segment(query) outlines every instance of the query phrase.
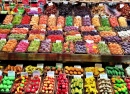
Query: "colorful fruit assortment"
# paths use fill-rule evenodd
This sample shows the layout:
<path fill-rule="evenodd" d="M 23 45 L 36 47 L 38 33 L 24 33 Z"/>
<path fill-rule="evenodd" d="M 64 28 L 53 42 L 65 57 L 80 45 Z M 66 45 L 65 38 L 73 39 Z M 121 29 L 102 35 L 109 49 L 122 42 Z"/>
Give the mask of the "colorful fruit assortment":
<path fill-rule="evenodd" d="M 117 94 L 122 94 L 120 93 L 127 94 L 128 94 L 128 90 L 125 82 L 122 78 L 118 77 L 115 77 L 111 78 L 113 85 L 114 89 L 114 93 Z"/>
<path fill-rule="evenodd" d="M 85 78 L 85 83 L 84 88 L 85 86 L 85 92 L 88 94 L 92 94 L 90 93 L 94 94 L 97 94 L 98 92 L 96 86 L 95 78 L 93 77 L 88 77 L 90 78 Z"/>
<path fill-rule="evenodd" d="M 21 40 L 16 47 L 15 52 L 26 52 L 29 45 L 29 42 L 26 40 Z"/>
<path fill-rule="evenodd" d="M 29 24 L 31 19 L 31 17 L 27 15 L 24 15 L 22 19 L 21 24 Z"/>
<path fill-rule="evenodd" d="M 21 40 L 25 39 L 27 35 L 25 34 L 10 34 L 8 37 L 8 39 L 12 39 Z"/>
<path fill-rule="evenodd" d="M 6 44 L 5 46 L 4 44 L 2 51 L 7 52 L 13 52 L 17 44 L 17 40 L 13 39 L 9 40 L 8 41 Z"/>
<path fill-rule="evenodd" d="M 65 66 L 65 73 L 71 75 L 79 75 L 83 74 L 83 68 L 71 67 L 72 66 L 68 67 L 70 66 Z"/>
<path fill-rule="evenodd" d="M 31 74 L 36 70 L 38 70 L 42 75 L 43 73 L 43 68 L 38 67 L 30 65 L 29 65 L 25 67 L 25 72 L 26 72 L 30 75 Z"/>
<path fill-rule="evenodd" d="M 60 42 L 55 42 L 57 43 L 52 43 L 52 52 L 55 53 L 62 53 L 63 51 L 62 43 Z"/>
<path fill-rule="evenodd" d="M 54 93 L 55 83 L 55 78 L 50 76 L 46 76 L 43 81 L 43 85 L 41 91 L 41 92 L 46 94 L 50 94 Z"/>
<path fill-rule="evenodd" d="M 44 34 L 30 34 L 28 38 L 29 41 L 31 41 L 35 39 L 40 39 L 38 40 L 43 41 L 45 37 Z"/>
<path fill-rule="evenodd" d="M 96 67 L 86 67 L 85 70 L 85 72 L 93 72 L 94 76 L 99 76 L 101 74 L 105 73 L 105 69 L 104 68 Z"/>
<path fill-rule="evenodd" d="M 31 42 L 28 48 L 28 52 L 37 52 L 39 48 L 40 44 L 40 40 L 38 39 L 36 39 L 32 41 Z"/>
<path fill-rule="evenodd" d="M 32 93 L 30 94 L 34 93 L 32 94 L 37 94 L 39 90 L 40 87 L 41 77 L 38 77 L 36 74 L 33 78 L 32 76 L 28 83 L 24 89 L 25 93 Z"/>
<path fill-rule="evenodd" d="M 108 66 L 108 67 L 105 68 L 108 75 L 111 76 L 119 76 L 124 77 L 124 69 L 123 68 L 113 67 Z"/>
<path fill-rule="evenodd" d="M 62 94 L 60 93 L 64 94 L 68 94 L 69 90 L 68 88 L 69 86 L 69 82 L 65 74 L 59 74 L 58 78 L 57 76 L 57 81 L 56 94 Z"/>
<path fill-rule="evenodd" d="M 0 49 L 1 51 L 3 47 L 6 43 L 6 39 L 0 39 Z"/>
<path fill-rule="evenodd" d="M 52 45 L 51 40 L 47 39 L 48 40 L 43 40 L 41 43 L 41 45 L 39 49 L 39 52 L 45 52 L 43 53 L 50 52 L 51 52 Z"/>
<path fill-rule="evenodd" d="M 90 54 L 98 54 L 99 50 L 98 52 L 98 48 L 97 44 L 93 43 L 86 43 L 87 53 Z"/>
<path fill-rule="evenodd" d="M 0 85 L 0 93 L 9 93 L 13 84 L 13 83 L 15 79 L 15 77 L 13 76 L 4 76 Z"/>
<path fill-rule="evenodd" d="M 23 94 L 24 93 L 24 89 L 26 85 L 27 85 L 29 81 L 29 77 L 27 76 L 20 76 L 16 78 L 12 87 L 11 92 L 11 93 L 18 94 Z"/>
<path fill-rule="evenodd" d="M 39 20 L 39 24 L 43 24 L 47 25 L 48 17 L 47 15 L 41 15 Z"/>
<path fill-rule="evenodd" d="M 28 33 L 28 29 L 24 28 L 13 28 L 11 31 L 11 33 L 16 34 L 27 34 Z"/>
<path fill-rule="evenodd" d="M 83 94 L 83 79 L 81 78 L 73 78 L 71 81 L 71 94 Z"/>
<path fill-rule="evenodd" d="M 63 71 L 63 69 L 59 67 L 55 66 L 45 66 L 44 68 L 44 72 L 47 73 L 49 71 L 54 71 L 55 75 L 58 75 L 62 73 Z"/>
<path fill-rule="evenodd" d="M 4 20 L 3 23 L 4 24 L 10 24 L 11 23 L 13 19 L 13 15 L 7 15 Z"/>
<path fill-rule="evenodd" d="M 105 79 L 103 78 L 99 78 L 98 80 L 98 84 L 97 82 L 99 91 L 101 94 L 104 93 L 113 94 L 113 91 L 111 81 L 109 78 Z"/>
<path fill-rule="evenodd" d="M 75 51 L 74 47 L 74 43 L 72 42 L 64 42 L 63 47 L 63 53 L 74 53 Z"/>

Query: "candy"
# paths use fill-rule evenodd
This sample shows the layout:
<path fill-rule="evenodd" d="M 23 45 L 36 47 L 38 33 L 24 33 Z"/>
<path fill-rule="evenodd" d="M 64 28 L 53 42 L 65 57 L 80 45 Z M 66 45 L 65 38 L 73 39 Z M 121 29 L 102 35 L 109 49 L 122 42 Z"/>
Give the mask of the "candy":
<path fill-rule="evenodd" d="M 56 26 L 56 16 L 54 15 L 50 15 L 48 19 L 48 26 Z"/>
<path fill-rule="evenodd" d="M 82 25 L 85 26 L 90 26 L 91 24 L 91 18 L 88 16 L 86 16 L 82 18 Z"/>
<path fill-rule="evenodd" d="M 119 25 L 119 24 L 117 19 L 118 18 L 113 16 L 112 18 L 112 15 L 109 19 L 109 21 L 112 27 L 120 26 Z"/>
<path fill-rule="evenodd" d="M 25 15 L 24 15 L 22 19 L 21 24 L 29 24 L 31 19 L 31 16 Z"/>
<path fill-rule="evenodd" d="M 87 32 L 94 31 L 96 29 L 92 26 L 81 26 L 80 30 L 83 32 Z"/>
<path fill-rule="evenodd" d="M 39 24 L 43 24 L 47 25 L 48 17 L 47 15 L 41 15 L 40 17 Z"/>
<path fill-rule="evenodd" d="M 64 42 L 63 47 L 63 52 L 66 53 L 74 53 L 75 51 L 74 47 L 74 43 L 72 42 Z"/>
<path fill-rule="evenodd" d="M 26 38 L 27 35 L 25 34 L 11 34 L 7 37 L 10 39 L 22 40 Z"/>
<path fill-rule="evenodd" d="M 30 25 L 38 25 L 39 21 L 39 17 L 37 16 L 32 16 L 30 23 Z"/>
<path fill-rule="evenodd" d="M 31 41 L 35 39 L 40 39 L 38 40 L 43 41 L 45 37 L 43 34 L 30 34 L 28 38 L 29 41 Z"/>
<path fill-rule="evenodd" d="M 61 25 L 63 28 L 65 24 L 65 18 L 63 16 L 59 16 L 57 19 L 57 25 Z"/>
<path fill-rule="evenodd" d="M 104 26 L 108 26 L 109 27 L 110 26 L 109 21 L 107 17 L 101 17 L 101 25 Z"/>
<path fill-rule="evenodd" d="M 31 42 L 28 48 L 28 52 L 37 52 L 39 48 L 40 44 L 40 41 L 37 39 L 36 39 L 32 41 Z"/>
<path fill-rule="evenodd" d="M 116 33 L 112 31 L 107 31 L 109 32 L 103 31 L 101 33 L 100 31 L 100 36 L 103 37 L 116 36 Z"/>
<path fill-rule="evenodd" d="M 110 50 L 111 54 L 116 55 L 122 55 L 124 52 L 119 44 L 115 43 L 109 43 L 108 46 Z"/>
<path fill-rule="evenodd" d="M 27 49 L 29 45 L 29 42 L 27 40 L 24 40 L 20 41 L 18 45 L 16 47 L 15 52 L 26 52 Z"/>
<path fill-rule="evenodd" d="M 92 26 L 93 24 L 96 28 L 97 27 L 101 26 L 100 23 L 99 17 L 93 17 L 92 20 Z"/>
<path fill-rule="evenodd" d="M 13 39 L 9 40 L 8 41 L 6 44 L 5 46 L 4 44 L 2 51 L 9 52 L 13 52 L 17 44 L 17 40 Z"/>
<path fill-rule="evenodd" d="M 82 18 L 80 16 L 76 16 L 75 18 L 74 16 L 74 26 L 78 26 L 76 27 L 82 26 Z"/>
<path fill-rule="evenodd" d="M 77 41 L 75 44 L 75 52 L 78 53 L 87 53 L 85 43 L 84 41 Z"/>
<path fill-rule="evenodd" d="M 6 43 L 6 39 L 1 39 L 0 42 L 0 49 L 1 51 L 3 47 Z"/>
<path fill-rule="evenodd" d="M 101 37 L 98 35 L 93 35 L 95 36 L 87 35 L 89 36 L 84 36 L 84 40 L 92 40 L 96 43 L 100 42 L 101 41 Z"/>
<path fill-rule="evenodd" d="M 65 41 L 73 41 L 74 42 L 83 40 L 82 39 L 82 38 L 80 34 L 76 35 L 67 35 L 65 39 L 67 40 Z"/>
<path fill-rule="evenodd" d="M 67 16 L 65 21 L 65 25 L 68 26 L 72 26 L 73 24 L 73 17 L 71 16 Z"/>
<path fill-rule="evenodd" d="M 128 26 L 126 20 L 126 18 L 124 17 L 119 17 L 118 19 L 119 25 L 123 27 L 127 27 Z"/>
<path fill-rule="evenodd" d="M 20 24 L 22 19 L 22 15 L 15 15 L 12 22 L 13 25 L 19 25 Z"/>
<path fill-rule="evenodd" d="M 64 39 L 63 35 L 50 35 L 46 37 L 48 38 L 46 39 L 50 39 L 52 43 L 53 42 L 56 42 L 56 40 L 61 40 L 62 43 L 64 40 Z"/>
<path fill-rule="evenodd" d="M 13 15 L 7 15 L 4 20 L 3 23 L 4 24 L 10 24 L 11 23 L 13 19 Z"/>
<path fill-rule="evenodd" d="M 62 45 L 62 43 L 60 42 L 55 42 L 57 43 L 53 43 L 52 46 L 52 51 L 50 52 L 55 53 L 62 53 L 62 48 L 63 50 Z"/>
<path fill-rule="evenodd" d="M 16 34 L 27 34 L 28 33 L 28 29 L 24 28 L 13 28 L 11 31 L 11 33 Z"/>

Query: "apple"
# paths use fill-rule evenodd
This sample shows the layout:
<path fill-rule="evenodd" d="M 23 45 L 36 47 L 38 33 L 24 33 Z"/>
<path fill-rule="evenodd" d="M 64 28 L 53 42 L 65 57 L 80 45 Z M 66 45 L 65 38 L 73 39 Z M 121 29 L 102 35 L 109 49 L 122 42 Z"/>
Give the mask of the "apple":
<path fill-rule="evenodd" d="M 25 91 L 27 92 L 25 93 L 30 93 L 31 91 L 30 87 L 29 89 L 28 87 Z"/>
<path fill-rule="evenodd" d="M 31 93 L 35 93 L 36 91 L 36 89 L 32 88 L 31 91 Z"/>

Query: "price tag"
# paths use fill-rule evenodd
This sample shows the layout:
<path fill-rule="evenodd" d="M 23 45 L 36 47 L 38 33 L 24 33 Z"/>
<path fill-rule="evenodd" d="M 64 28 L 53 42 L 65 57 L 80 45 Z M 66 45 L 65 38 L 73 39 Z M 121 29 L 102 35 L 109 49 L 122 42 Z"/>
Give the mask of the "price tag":
<path fill-rule="evenodd" d="M 84 40 L 88 43 L 94 43 L 94 41 L 92 40 Z"/>
<path fill-rule="evenodd" d="M 61 43 L 61 40 L 56 40 L 56 43 Z"/>
<path fill-rule="evenodd" d="M 53 14 L 49 15 L 52 17 L 55 17 L 55 15 Z"/>
<path fill-rule="evenodd" d="M 103 3 L 100 3 L 99 6 L 103 6 Z"/>
<path fill-rule="evenodd" d="M 90 16 L 89 15 L 85 15 L 86 18 Z"/>
<path fill-rule="evenodd" d="M 23 64 L 16 64 L 16 66 L 21 66 L 19 67 L 23 68 Z"/>
<path fill-rule="evenodd" d="M 86 72 L 86 78 L 93 77 L 93 72 Z"/>
<path fill-rule="evenodd" d="M 1 40 L 6 41 L 6 39 L 5 38 L 1 38 Z"/>
<path fill-rule="evenodd" d="M 81 66 L 79 65 L 74 65 L 75 68 L 81 68 Z"/>
<path fill-rule="evenodd" d="M 124 4 L 120 4 L 120 8 L 123 8 L 124 6 Z"/>
<path fill-rule="evenodd" d="M 119 65 L 115 65 L 115 67 L 122 68 L 123 68 L 121 64 L 117 64 Z"/>
<path fill-rule="evenodd" d="M 21 40 L 24 42 L 29 43 L 28 40 Z"/>
<path fill-rule="evenodd" d="M 94 17 L 99 17 L 99 15 L 97 14 L 95 14 Z"/>
<path fill-rule="evenodd" d="M 2 71 L 0 69 L 0 76 L 2 76 Z"/>
<path fill-rule="evenodd" d="M 97 32 L 97 30 L 92 30 L 95 32 Z"/>
<path fill-rule="evenodd" d="M 40 63 L 38 64 L 37 65 L 38 68 L 43 68 L 44 66 L 44 64 Z"/>
<path fill-rule="evenodd" d="M 86 3 L 82 3 L 81 6 L 86 6 Z"/>
<path fill-rule="evenodd" d="M 34 14 L 34 16 L 38 17 L 38 14 Z"/>
<path fill-rule="evenodd" d="M 28 76 L 28 73 L 26 72 L 21 72 L 21 76 Z"/>
<path fill-rule="evenodd" d="M 80 16 L 76 16 L 76 18 L 82 18 Z"/>
<path fill-rule="evenodd" d="M 75 36 L 81 36 L 81 34 L 75 34 Z"/>
<path fill-rule="evenodd" d="M 74 78 L 81 78 L 81 75 L 74 75 Z"/>
<path fill-rule="evenodd" d="M 8 76 L 14 76 L 15 78 L 15 71 L 8 71 Z"/>
<path fill-rule="evenodd" d="M 61 63 L 56 63 L 56 66 L 59 68 L 63 68 L 63 64 Z"/>
<path fill-rule="evenodd" d="M 53 4 L 51 1 L 49 4 L 48 2 L 48 6 L 52 6 Z"/>
<path fill-rule="evenodd" d="M 48 76 L 54 77 L 54 71 L 48 71 L 47 73 L 47 77 Z"/>
<path fill-rule="evenodd" d="M 100 64 L 96 63 L 95 66 L 95 67 L 102 68 L 102 64 Z"/>
<path fill-rule="evenodd" d="M 106 18 L 106 15 L 103 15 L 102 18 Z"/>
<path fill-rule="evenodd" d="M 68 4 L 68 1 L 63 1 L 63 4 Z"/>
<path fill-rule="evenodd" d="M 33 70 L 33 77 L 37 75 L 37 76 L 41 76 L 39 75 L 41 74 L 39 70 L 35 70 L 34 72 Z"/>
<path fill-rule="evenodd" d="M 34 41 L 41 41 L 38 39 L 34 39 Z"/>
<path fill-rule="evenodd" d="M 106 74 L 100 74 L 100 78 L 107 79 L 108 79 L 108 75 Z"/>

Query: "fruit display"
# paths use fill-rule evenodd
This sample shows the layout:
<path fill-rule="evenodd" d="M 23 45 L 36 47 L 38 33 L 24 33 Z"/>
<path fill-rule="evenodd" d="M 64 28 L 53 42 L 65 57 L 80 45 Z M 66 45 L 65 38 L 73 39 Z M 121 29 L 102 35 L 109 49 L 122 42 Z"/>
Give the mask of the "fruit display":
<path fill-rule="evenodd" d="M 0 25 L 0 29 L 12 29 L 13 27 L 13 25 L 12 24 L 8 24 L 6 25 Z"/>
<path fill-rule="evenodd" d="M 99 50 L 98 52 L 98 47 L 96 43 L 86 43 L 87 53 L 90 54 L 98 54 Z"/>
<path fill-rule="evenodd" d="M 67 41 L 71 41 L 75 42 L 78 41 L 82 41 L 82 38 L 80 34 L 76 35 L 67 35 L 65 39 Z"/>
<path fill-rule="evenodd" d="M 15 52 L 26 52 L 29 45 L 29 42 L 26 40 L 21 40 L 16 47 Z"/>
<path fill-rule="evenodd" d="M 83 41 L 76 41 L 75 46 L 75 53 L 87 53 L 87 49 L 85 44 L 87 44 Z"/>
<path fill-rule="evenodd" d="M 100 36 L 103 37 L 116 36 L 117 35 L 116 32 L 111 31 L 105 32 L 107 31 L 102 31 L 101 33 L 100 31 Z"/>
<path fill-rule="evenodd" d="M 51 26 L 47 27 L 47 30 L 50 31 L 56 31 L 54 30 L 62 31 L 62 26 L 60 25 L 56 25 L 58 26 Z"/>
<path fill-rule="evenodd" d="M 75 18 L 74 16 L 74 26 L 78 26 L 76 27 L 82 26 L 82 18 L 80 16 L 76 16 Z"/>
<path fill-rule="evenodd" d="M 115 28 L 114 26 L 114 30 L 117 32 L 130 30 L 130 26 L 124 27 L 120 26 L 116 26 Z"/>
<path fill-rule="evenodd" d="M 109 21 L 110 20 L 106 17 L 103 17 L 102 15 L 101 20 L 101 25 L 104 26 L 108 26 L 109 27 L 110 26 Z"/>
<path fill-rule="evenodd" d="M 61 25 L 63 28 L 65 24 L 65 20 L 64 16 L 59 16 L 57 19 L 57 25 Z"/>
<path fill-rule="evenodd" d="M 70 35 L 68 36 L 77 36 L 81 35 L 79 31 L 70 31 L 68 32 L 64 32 L 64 35 L 66 36 Z"/>
<path fill-rule="evenodd" d="M 91 20 L 90 16 L 86 15 L 88 16 L 84 16 L 82 19 L 82 25 L 85 26 L 90 26 L 91 24 Z"/>
<path fill-rule="evenodd" d="M 17 44 L 17 40 L 13 39 L 9 40 L 7 42 L 3 47 L 2 51 L 7 52 L 13 52 Z"/>
<path fill-rule="evenodd" d="M 17 28 L 25 28 L 30 29 L 32 27 L 28 24 L 21 24 L 19 25 L 14 26 Z"/>
<path fill-rule="evenodd" d="M 104 42 L 99 42 L 98 45 L 99 53 L 102 55 L 110 55 L 111 54 L 107 44 Z"/>
<path fill-rule="evenodd" d="M 50 52 L 57 53 L 62 53 L 63 51 L 63 47 L 61 42 L 55 42 L 57 43 L 52 43 L 52 51 Z"/>
<path fill-rule="evenodd" d="M 99 31 L 108 31 L 108 32 L 112 30 L 112 28 L 108 26 L 101 26 L 96 29 Z"/>
<path fill-rule="evenodd" d="M 45 41 L 44 39 L 41 43 L 39 50 L 39 52 L 44 53 L 42 52 L 46 53 L 47 51 L 47 53 L 50 52 L 51 52 L 52 45 L 51 40 L 47 39 Z"/>
<path fill-rule="evenodd" d="M 47 33 L 47 35 L 63 35 L 63 31 L 57 30 L 52 31 L 48 30 Z"/>
<path fill-rule="evenodd" d="M 74 53 L 75 51 L 74 47 L 75 49 L 74 44 L 73 42 L 72 42 L 64 42 L 63 47 L 63 53 Z"/>
<path fill-rule="evenodd" d="M 27 35 L 25 34 L 10 34 L 8 37 L 8 39 L 12 39 L 21 40 L 25 39 Z"/>
<path fill-rule="evenodd" d="M 56 16 L 54 15 L 50 15 L 48 18 L 48 26 L 56 26 Z"/>
<path fill-rule="evenodd" d="M 92 31 L 90 32 L 83 32 L 81 33 L 84 37 L 85 36 L 92 35 L 90 36 L 98 35 L 98 32 Z"/>
<path fill-rule="evenodd" d="M 68 79 L 65 74 L 59 74 L 59 76 L 57 78 L 57 83 L 56 90 L 56 94 L 68 94 L 69 90 L 69 83 Z"/>
<path fill-rule="evenodd" d="M 86 35 L 88 36 L 84 36 L 84 40 L 93 40 L 95 44 L 96 43 L 99 43 L 101 41 L 101 37 L 98 35 L 90 36 L 92 35 Z"/>
<path fill-rule="evenodd" d="M 37 25 L 39 22 L 39 17 L 37 16 L 32 16 L 30 23 L 30 25 Z"/>
<path fill-rule="evenodd" d="M 43 41 L 45 37 L 44 34 L 30 34 L 28 38 L 29 41 L 31 41 L 35 39 L 40 39 L 38 40 Z"/>
<path fill-rule="evenodd" d="M 46 37 L 48 38 L 46 39 L 50 39 L 52 43 L 53 42 L 57 42 L 55 41 L 60 40 L 62 43 L 64 40 L 64 39 L 63 35 L 50 35 Z"/>
<path fill-rule="evenodd" d="M 93 72 L 94 76 L 99 76 L 101 74 L 105 73 L 105 69 L 104 68 L 96 67 L 86 67 L 85 70 L 85 72 Z"/>
<path fill-rule="evenodd" d="M 113 16 L 112 18 L 112 15 L 109 19 L 110 24 L 112 27 L 116 27 L 120 25 L 119 24 L 117 19 L 118 18 Z"/>
<path fill-rule="evenodd" d="M 127 86 L 128 91 L 130 91 L 130 78 L 128 77 L 127 76 L 124 80 Z"/>
<path fill-rule="evenodd" d="M 40 93 L 39 92 L 40 85 L 41 81 L 41 77 L 40 77 L 36 75 L 33 77 L 32 76 L 28 83 L 25 87 L 24 89 L 25 93 L 36 94 Z"/>
<path fill-rule="evenodd" d="M 92 94 L 90 93 L 94 94 L 98 94 L 98 91 L 96 87 L 96 82 L 94 77 L 88 77 L 90 78 L 85 78 L 85 84 L 84 82 L 85 92 L 87 94 Z"/>
<path fill-rule="evenodd" d="M 108 37 L 104 37 L 103 40 L 108 43 L 110 42 L 114 42 L 121 43 L 122 41 L 122 39 L 120 37 L 116 36 L 110 36 Z"/>
<path fill-rule="evenodd" d="M 28 33 L 28 29 L 24 28 L 13 28 L 11 31 L 11 33 L 16 34 L 27 34 Z"/>
<path fill-rule="evenodd" d="M 13 85 L 13 81 L 14 83 L 15 77 L 13 76 L 4 76 L 0 85 L 0 92 L 1 94 L 6 93 L 10 93 L 11 88 Z"/>
<path fill-rule="evenodd" d="M 73 17 L 71 16 L 67 16 L 65 20 L 65 25 L 68 26 L 73 26 Z"/>
<path fill-rule="evenodd" d="M 95 30 L 96 29 L 92 26 L 81 26 L 80 30 L 83 32 L 90 32 Z"/>
<path fill-rule="evenodd" d="M 119 17 L 118 19 L 119 25 L 123 27 L 127 27 L 127 25 L 126 18 L 124 17 Z"/>
<path fill-rule="evenodd" d="M 98 78 L 98 83 L 97 81 L 99 91 L 101 94 L 104 93 L 113 94 L 113 91 L 111 81 L 108 77 L 107 79 L 102 78 Z"/>
<path fill-rule="evenodd" d="M 101 26 L 100 21 L 98 16 L 96 16 L 92 18 L 92 26 L 93 24 L 96 28 L 97 27 Z"/>
<path fill-rule="evenodd" d="M 36 39 L 32 41 L 31 42 L 28 48 L 28 52 L 38 52 L 38 51 L 40 44 L 40 40 L 38 39 Z"/>
<path fill-rule="evenodd" d="M 128 42 L 121 42 L 120 44 L 123 50 L 124 50 L 124 54 L 129 55 L 130 54 L 129 47 L 130 43 Z"/>
<path fill-rule="evenodd" d="M 10 65 L 6 66 L 6 67 L 3 72 L 6 74 L 9 72 L 7 71 L 14 71 L 18 74 L 21 74 L 19 73 L 23 71 L 23 68 L 19 66 L 15 66 Z"/>
<path fill-rule="evenodd" d="M 31 74 L 36 70 L 38 70 L 41 74 L 42 76 L 43 72 L 43 68 L 38 67 L 30 65 L 29 65 L 25 67 L 25 73 L 26 71 L 29 75 L 33 75 Z"/>
<path fill-rule="evenodd" d="M 27 76 L 20 76 L 16 78 L 12 87 L 11 92 L 11 93 L 16 94 L 23 94 L 24 93 L 24 89 L 26 85 L 27 85 L 29 81 L 29 77 Z"/>
<path fill-rule="evenodd" d="M 10 24 L 11 23 L 13 19 L 13 15 L 6 15 L 5 20 L 4 18 L 3 24 Z"/>
<path fill-rule="evenodd" d="M 0 29 L 0 34 L 9 34 L 10 33 L 10 29 Z"/>
<path fill-rule="evenodd" d="M 84 70 L 82 69 L 84 68 L 79 68 L 70 66 L 69 68 L 69 66 L 65 66 L 65 73 L 69 75 L 82 75 Z"/>
<path fill-rule="evenodd" d="M 36 24 L 34 25 L 33 25 L 31 29 L 34 30 L 42 30 L 43 31 L 44 30 L 45 32 L 46 28 L 46 25 L 41 25 L 43 24 L 38 25 Z"/>
<path fill-rule="evenodd" d="M 42 84 L 41 90 L 42 94 L 54 94 L 55 82 L 55 78 L 50 76 L 46 76 L 43 81 L 43 86 Z"/>
<path fill-rule="evenodd" d="M 15 15 L 12 22 L 13 25 L 17 25 L 21 23 L 22 17 L 22 15 Z"/>
<path fill-rule="evenodd" d="M 118 32 L 119 38 L 120 36 L 122 40 L 125 41 L 130 41 L 130 37 L 129 39 L 130 35 L 130 32 L 129 31 L 125 32 L 127 31 L 120 31 L 122 32 Z"/>
<path fill-rule="evenodd" d="M 79 29 L 77 27 L 73 26 L 65 26 L 64 29 L 64 31 L 67 31 L 65 32 L 70 31 L 78 31 Z"/>
<path fill-rule="evenodd" d="M 4 39 L 5 38 L 6 39 L 7 38 L 7 34 L 0 34 L 0 39 Z"/>
<path fill-rule="evenodd" d="M 0 51 L 1 51 L 3 47 L 6 43 L 6 39 L 0 39 Z"/>
<path fill-rule="evenodd" d="M 126 72 L 126 74 L 129 78 L 130 74 L 130 66 L 128 66 L 125 70 Z"/>
<path fill-rule="evenodd" d="M 71 81 L 71 94 L 83 94 L 83 79 L 81 78 L 73 78 Z"/>
<path fill-rule="evenodd" d="M 113 67 L 107 66 L 105 69 L 109 77 L 110 76 L 119 76 L 124 77 L 125 73 L 124 75 L 124 69 L 123 68 Z"/>
<path fill-rule="evenodd" d="M 123 79 L 119 77 L 115 77 L 111 78 L 113 85 L 114 89 L 114 93 L 117 94 L 122 94 L 120 93 L 125 94 L 129 94 L 128 91 L 125 81 Z"/>
<path fill-rule="evenodd" d="M 31 30 L 30 29 L 29 34 L 45 34 L 45 31 L 41 30 Z"/>
<path fill-rule="evenodd" d="M 63 73 L 63 69 L 59 67 L 55 66 L 45 66 L 44 68 L 44 72 L 47 73 L 49 71 L 54 71 L 55 75 L 59 75 L 59 74 Z"/>
<path fill-rule="evenodd" d="M 24 15 L 22 19 L 21 24 L 29 24 L 31 19 L 31 17 L 27 15 Z"/>
<path fill-rule="evenodd" d="M 39 20 L 39 24 L 43 24 L 47 25 L 48 17 L 47 15 L 41 15 Z"/>

